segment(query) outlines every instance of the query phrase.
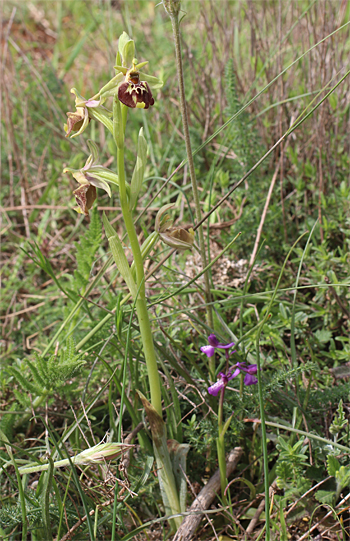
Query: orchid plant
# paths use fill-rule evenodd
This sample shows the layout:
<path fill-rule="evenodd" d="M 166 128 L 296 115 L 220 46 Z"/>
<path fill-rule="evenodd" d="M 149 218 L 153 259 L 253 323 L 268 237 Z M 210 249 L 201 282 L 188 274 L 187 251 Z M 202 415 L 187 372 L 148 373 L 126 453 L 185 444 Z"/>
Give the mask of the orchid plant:
<path fill-rule="evenodd" d="M 91 119 L 101 122 L 113 136 L 117 149 L 117 173 L 99 165 L 98 148 L 94 142 L 88 141 L 89 148 L 91 153 L 84 166 L 77 171 L 67 167 L 64 172 L 72 174 L 80 186 L 73 192 L 77 202 L 76 211 L 87 216 L 96 198 L 96 189 L 102 189 L 111 197 L 111 187 L 118 189 L 125 229 L 133 255 L 133 264 L 129 265 L 120 238 L 105 215 L 103 215 L 103 223 L 113 257 L 119 271 L 129 289 L 138 319 L 144 356 L 148 374 L 150 393 L 150 401 L 140 393 L 139 394 L 149 419 L 158 471 L 158 476 L 166 514 L 175 516 L 170 522 L 173 529 L 177 529 L 182 521 L 180 513 L 185 511 L 186 482 L 184 473 L 188 447 L 172 440 L 169 453 L 165 424 L 162 417 L 162 403 L 161 386 L 146 299 L 144 261 L 158 238 L 173 248 L 180 250 L 190 249 L 194 244 L 194 232 L 179 228 L 172 228 L 172 221 L 167 213 L 169 205 L 162 207 L 157 215 L 154 234 L 150 235 L 152 241 L 140 246 L 133 219 L 133 214 L 143 182 L 147 156 L 147 142 L 143 134 L 143 128 L 139 132 L 136 164 L 130 180 L 126 178 L 124 160 L 125 136 L 129 109 L 150 109 L 155 103 L 152 90 L 160 88 L 163 84 L 161 80 L 140 71 L 148 62 L 138 63 L 135 57 L 135 42 L 124 32 L 119 39 L 115 70 L 116 74 L 96 95 L 88 99 L 83 98 L 74 87 L 76 111 L 67 113 L 68 120 L 65 129 L 67 137 L 76 137 L 87 129 Z M 109 98 L 113 100 L 112 108 L 108 109 L 105 104 Z"/>
<path fill-rule="evenodd" d="M 223 502 L 227 504 L 225 493 L 227 485 L 226 469 L 225 446 L 224 438 L 232 420 L 233 414 L 224 422 L 223 417 L 224 400 L 226 387 L 231 380 L 240 374 L 245 374 L 241 387 L 241 394 L 243 385 L 248 386 L 257 384 L 258 380 L 255 376 L 257 373 L 257 364 L 248 365 L 244 362 L 238 362 L 229 368 L 229 358 L 231 354 L 235 353 L 235 350 L 229 351 L 235 344 L 232 342 L 226 344 L 220 343 L 214 333 L 208 336 L 208 344 L 200 348 L 202 352 L 206 354 L 208 358 L 214 358 L 216 349 L 221 349 L 225 351 L 226 363 L 226 371 L 218 373 L 218 380 L 208 388 L 208 393 L 216 398 L 219 394 L 218 419 L 218 427 L 217 452 L 220 474 L 221 491 Z"/>

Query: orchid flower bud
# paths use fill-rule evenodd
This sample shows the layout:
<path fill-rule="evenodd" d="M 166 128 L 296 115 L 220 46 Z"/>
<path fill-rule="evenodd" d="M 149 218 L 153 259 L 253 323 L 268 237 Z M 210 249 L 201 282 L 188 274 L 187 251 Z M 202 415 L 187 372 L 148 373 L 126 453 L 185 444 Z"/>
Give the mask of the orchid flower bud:
<path fill-rule="evenodd" d="M 118 50 L 120 54 L 122 61 L 122 66 L 126 67 L 130 66 L 135 56 L 135 42 L 128 35 L 125 31 L 119 38 L 118 43 Z"/>
<path fill-rule="evenodd" d="M 163 5 L 169 16 L 177 16 L 180 10 L 181 6 L 181 0 L 163 0 Z"/>
<path fill-rule="evenodd" d="M 166 204 L 157 213 L 155 224 L 155 229 L 159 234 L 160 237 L 167 245 L 180 251 L 188 249 L 192 249 L 193 246 L 196 247 L 194 243 L 195 235 L 194 231 L 191 227 L 188 231 L 186 229 L 177 227 L 172 227 L 173 221 L 167 212 L 175 204 Z"/>

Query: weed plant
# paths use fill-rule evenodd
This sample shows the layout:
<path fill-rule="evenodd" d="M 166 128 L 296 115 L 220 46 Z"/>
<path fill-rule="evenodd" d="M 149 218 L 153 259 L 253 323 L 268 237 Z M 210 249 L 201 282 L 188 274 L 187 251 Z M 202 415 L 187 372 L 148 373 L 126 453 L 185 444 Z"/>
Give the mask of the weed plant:
<path fill-rule="evenodd" d="M 224 452 L 239 447 L 243 450 L 224 495 L 219 488 L 193 539 L 230 539 L 348 539 L 350 526 L 349 337 L 350 188 L 349 177 L 349 4 L 323 2 L 186 2 L 181 3 L 181 32 L 185 88 L 194 165 L 199 188 L 207 262 L 210 266 L 210 290 L 214 323 L 209 325 L 201 259 L 196 250 L 174 253 L 158 241 L 145 260 L 146 295 L 162 392 L 161 398 L 168 438 L 189 446 L 187 458 L 187 508 L 218 468 L 218 399 L 207 392 L 226 369 L 224 349 L 215 349 L 216 377 L 211 379 L 206 355 L 200 350 L 213 332 L 222 344 L 234 342 L 229 359 L 230 366 L 261 364 L 258 385 L 243 386 L 244 373 L 227 381 L 221 419 L 231 422 L 225 433 Z M 129 114 L 125 143 L 125 175 L 132 178 L 141 127 L 149 148 L 144 177 L 134 216 L 139 243 L 150 242 L 158 209 L 173 203 L 175 225 L 189 230 L 196 222 L 180 109 L 180 103 L 170 20 L 162 5 L 147 1 L 71 2 L 7 2 L 2 5 L 2 88 L 1 203 L 2 231 L 0 473 L 1 498 L 0 538 L 5 540 L 128 539 L 164 539 L 173 534 L 160 491 L 150 428 L 139 394 L 150 397 L 139 325 L 123 278 L 112 260 L 102 221 L 104 211 L 119 238 L 123 238 L 122 213 L 117 190 L 110 199 L 101 189 L 88 218 L 74 212 L 72 194 L 77 182 L 62 169 L 82 169 L 90 153 L 88 139 L 99 146 L 101 165 L 117 172 L 117 147 L 111 133 L 92 119 L 84 134 L 69 140 L 61 128 L 73 103 L 69 89 L 76 86 L 83 96 L 93 96 L 113 75 L 119 35 L 125 30 L 136 42 L 138 60 L 148 59 L 153 71 L 165 84 L 153 92 L 155 106 Z M 93 462 L 74 463 L 82 452 L 94 448 L 100 442 L 133 443 L 132 452 L 109 460 L 108 449 Z M 265 465 L 260 405 L 264 411 L 267 434 Z M 128 241 L 123 244 L 128 265 L 134 262 Z M 254 169 L 260 158 L 273 148 L 264 161 Z M 264 483 L 270 494 L 264 505 Z M 271 514 L 266 527 L 265 504 Z M 65 461 L 65 467 L 53 467 L 57 461 Z"/>

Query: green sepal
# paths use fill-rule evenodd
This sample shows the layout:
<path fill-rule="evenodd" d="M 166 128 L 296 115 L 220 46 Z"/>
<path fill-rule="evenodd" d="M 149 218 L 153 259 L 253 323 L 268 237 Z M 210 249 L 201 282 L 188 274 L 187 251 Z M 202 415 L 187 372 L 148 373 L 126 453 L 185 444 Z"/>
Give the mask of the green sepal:
<path fill-rule="evenodd" d="M 162 88 L 162 87 L 164 83 L 162 80 L 157 77 L 149 75 L 143 72 L 139 72 L 139 76 L 141 81 L 147 81 L 151 89 L 157 89 Z"/>
<path fill-rule="evenodd" d="M 119 50 L 117 50 L 116 59 L 116 65 L 121 65 L 122 61 L 121 55 Z"/>
<path fill-rule="evenodd" d="M 104 212 L 102 217 L 105 230 L 109 243 L 112 254 L 117 267 L 121 275 L 125 281 L 133 298 L 135 299 L 137 294 L 137 287 L 133 277 L 119 237 L 106 216 Z"/>
<path fill-rule="evenodd" d="M 131 181 L 130 190 L 130 201 L 129 206 L 130 210 L 132 210 L 137 201 L 139 193 L 141 189 L 146 165 L 147 157 L 147 143 L 145 138 L 143 135 L 143 128 L 141 128 L 139 132 L 138 143 L 138 150 L 136 162 Z"/>
<path fill-rule="evenodd" d="M 96 165 L 97 166 L 93 166 L 87 171 L 87 175 L 110 183 L 119 186 L 119 182 L 118 175 L 111 170 L 102 166 Z M 130 191 L 130 187 L 128 186 L 128 187 Z"/>

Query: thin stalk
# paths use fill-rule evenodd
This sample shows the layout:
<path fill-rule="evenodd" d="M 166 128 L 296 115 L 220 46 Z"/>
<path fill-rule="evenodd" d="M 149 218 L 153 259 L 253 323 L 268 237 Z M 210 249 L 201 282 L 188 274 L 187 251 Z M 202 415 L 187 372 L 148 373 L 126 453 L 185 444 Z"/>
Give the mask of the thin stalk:
<path fill-rule="evenodd" d="M 218 462 L 219 466 L 220 476 L 221 494 L 223 501 L 223 503 L 226 507 L 227 503 L 225 493 L 226 485 L 227 487 L 226 468 L 225 449 L 224 434 L 222 434 L 223 430 L 223 409 L 225 390 L 224 386 L 221 391 L 220 396 L 218 411 L 218 428 L 217 449 Z"/>
<path fill-rule="evenodd" d="M 137 314 L 148 374 L 151 397 L 151 404 L 143 397 L 146 404 L 146 409 L 151 425 L 155 455 L 164 492 L 163 498 L 165 506 L 174 514 L 180 513 L 180 507 L 177 489 L 167 444 L 165 423 L 162 418 L 162 405 L 161 390 L 152 332 L 147 307 L 145 291 L 145 278 L 141 248 L 138 240 L 126 189 L 124 158 L 124 145 L 127 114 L 127 107 L 115 100 L 113 110 L 113 133 L 115 142 L 117 146 L 117 161 L 119 185 L 119 196 L 125 225 L 133 255 L 136 273 L 137 294 L 133 293 L 133 299 Z M 175 530 L 179 527 L 182 521 L 182 517 L 176 517 L 172 523 Z M 116 520 L 116 505 L 114 505 L 113 516 L 113 524 Z M 113 529 L 112 541 L 115 539 L 115 529 Z"/>
<path fill-rule="evenodd" d="M 184 83 L 180 36 L 178 13 L 169 13 L 172 24 L 174 41 L 175 45 L 176 61 L 177 72 L 179 84 L 180 98 L 180 104 L 187 155 L 195 208 L 196 219 L 197 223 L 201 221 L 202 214 L 201 212 L 199 195 L 191 146 L 188 122 Z M 208 326 L 214 330 L 211 301 L 210 280 L 209 271 L 204 274 L 207 316 Z M 202 225 L 198 229 L 199 237 L 200 251 L 203 270 L 207 265 L 206 252 Z M 209 367 L 212 377 L 215 373 L 215 357 L 209 358 Z"/>
<path fill-rule="evenodd" d="M 266 537 L 266 541 L 270 541 L 270 511 L 269 488 L 269 474 L 268 465 L 267 442 L 265 418 L 264 405 L 263 393 L 262 388 L 260 356 L 260 337 L 263 326 L 261 326 L 258 332 L 256 342 L 256 355 L 257 367 L 258 389 L 260 413 L 261 424 L 262 440 L 264 464 L 264 478 L 265 500 L 265 515 Z"/>
<path fill-rule="evenodd" d="M 136 269 L 137 285 L 139 289 L 138 298 L 136 302 L 136 308 L 140 329 L 149 380 L 151 396 L 151 402 L 159 415 L 162 416 L 161 393 L 157 365 L 153 341 L 151 328 L 148 315 L 145 293 L 145 281 L 142 255 L 135 228 L 127 197 L 125 177 L 124 158 L 124 144 L 120 145 L 120 140 L 117 152 L 117 158 L 120 201 L 124 220 L 132 251 Z M 123 109 L 127 108 L 122 104 L 122 114 L 124 113 Z"/>
<path fill-rule="evenodd" d="M 15 460 L 13 455 L 11 446 L 9 441 L 6 435 L 0 430 L 0 439 L 4 442 L 6 450 L 9 456 L 14 467 L 17 480 L 18 492 L 18 497 L 21 509 L 22 521 L 22 541 L 26 541 L 27 537 L 28 524 L 27 521 L 27 515 L 24 489 L 19 471 L 16 460 Z"/>

